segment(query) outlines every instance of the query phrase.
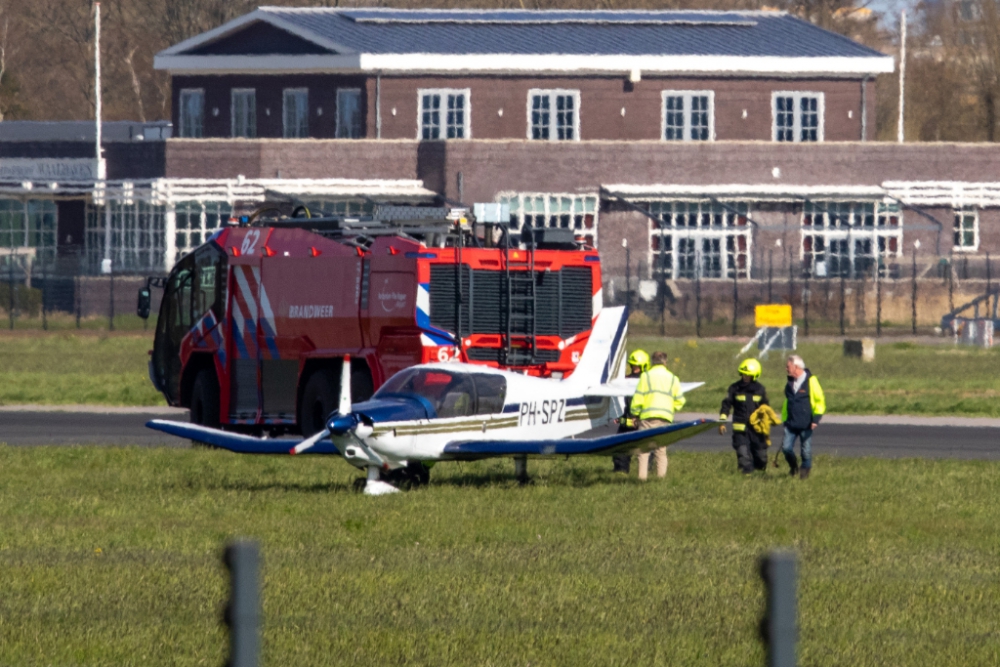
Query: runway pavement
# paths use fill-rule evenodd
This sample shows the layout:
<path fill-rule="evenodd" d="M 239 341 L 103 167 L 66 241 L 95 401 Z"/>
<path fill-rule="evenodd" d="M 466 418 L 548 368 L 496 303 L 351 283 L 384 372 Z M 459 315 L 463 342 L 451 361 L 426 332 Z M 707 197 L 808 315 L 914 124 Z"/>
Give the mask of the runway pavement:
<path fill-rule="evenodd" d="M 858 417 L 830 415 L 819 427 L 814 438 L 814 455 L 869 456 L 886 458 L 909 457 L 1000 460 L 1000 420 L 952 418 Z M 107 413 L 97 412 L 100 408 L 89 408 L 85 411 L 19 411 L 8 408 L 0 410 L 0 442 L 13 446 L 56 445 L 155 446 L 188 447 L 190 442 L 143 427 L 146 421 L 156 418 L 187 420 L 186 411 L 159 408 L 154 412 L 142 412 L 140 408 L 120 409 Z M 687 451 L 731 451 L 730 436 L 722 437 L 712 430 L 676 445 L 671 449 Z"/>

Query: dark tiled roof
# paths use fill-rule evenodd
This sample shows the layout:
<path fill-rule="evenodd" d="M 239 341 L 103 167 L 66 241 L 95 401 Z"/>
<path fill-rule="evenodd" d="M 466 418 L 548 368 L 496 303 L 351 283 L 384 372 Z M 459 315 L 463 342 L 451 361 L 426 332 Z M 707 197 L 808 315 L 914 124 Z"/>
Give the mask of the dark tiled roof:
<path fill-rule="evenodd" d="M 648 55 L 820 57 L 877 57 L 883 54 L 782 12 L 636 11 L 535 11 L 513 10 L 462 11 L 349 9 L 297 9 L 264 7 L 261 13 L 324 41 L 336 44 L 349 52 L 379 54 L 559 54 L 597 56 L 606 55 Z"/>

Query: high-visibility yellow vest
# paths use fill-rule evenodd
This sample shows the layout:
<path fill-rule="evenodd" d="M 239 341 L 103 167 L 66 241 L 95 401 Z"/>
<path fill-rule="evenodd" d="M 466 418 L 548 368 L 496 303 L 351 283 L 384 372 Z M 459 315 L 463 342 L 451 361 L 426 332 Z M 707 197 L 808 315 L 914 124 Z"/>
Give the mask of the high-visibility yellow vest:
<path fill-rule="evenodd" d="M 662 365 L 656 365 L 641 374 L 636 390 L 631 403 L 631 413 L 640 419 L 661 419 L 672 423 L 675 412 L 683 408 L 686 401 L 682 394 L 679 379 Z"/>

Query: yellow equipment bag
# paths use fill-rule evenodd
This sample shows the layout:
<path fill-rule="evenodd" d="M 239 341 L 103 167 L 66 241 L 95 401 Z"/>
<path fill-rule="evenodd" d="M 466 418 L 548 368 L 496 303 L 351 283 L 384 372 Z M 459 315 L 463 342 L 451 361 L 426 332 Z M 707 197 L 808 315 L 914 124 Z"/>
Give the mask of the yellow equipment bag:
<path fill-rule="evenodd" d="M 764 436 L 765 441 L 768 447 L 771 447 L 770 429 L 773 425 L 780 424 L 781 420 L 775 411 L 768 405 L 761 405 L 750 415 L 750 423 L 754 431 Z"/>

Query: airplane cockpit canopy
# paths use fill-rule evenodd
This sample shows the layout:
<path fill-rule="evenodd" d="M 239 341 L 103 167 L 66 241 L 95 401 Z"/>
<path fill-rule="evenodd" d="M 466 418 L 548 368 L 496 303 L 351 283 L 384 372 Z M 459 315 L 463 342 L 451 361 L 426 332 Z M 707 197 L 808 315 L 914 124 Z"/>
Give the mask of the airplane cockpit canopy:
<path fill-rule="evenodd" d="M 506 378 L 501 375 L 481 373 L 464 373 L 435 368 L 418 367 L 401 371 L 388 380 L 372 398 L 390 398 L 394 395 L 415 395 L 424 399 L 434 408 L 437 417 L 443 418 L 493 414 L 503 412 L 506 390 Z"/>

